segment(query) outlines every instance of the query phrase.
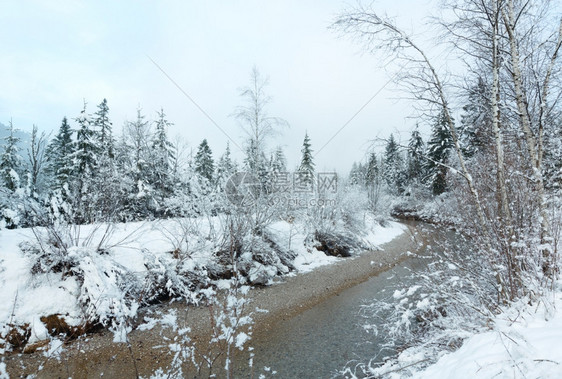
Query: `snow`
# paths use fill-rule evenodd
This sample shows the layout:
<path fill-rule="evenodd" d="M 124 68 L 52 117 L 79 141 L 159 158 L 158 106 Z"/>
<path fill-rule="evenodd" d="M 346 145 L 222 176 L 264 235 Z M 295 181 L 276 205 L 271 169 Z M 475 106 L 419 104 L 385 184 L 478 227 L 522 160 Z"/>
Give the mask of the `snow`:
<path fill-rule="evenodd" d="M 0 362 L 0 379 L 9 379 L 9 376 L 6 369 L 6 364 L 4 362 Z"/>
<path fill-rule="evenodd" d="M 44 271 L 34 268 L 38 261 L 37 254 L 28 252 L 24 253 L 20 247 L 22 243 L 37 243 L 36 234 L 47 236 L 48 230 L 42 228 L 28 229 L 0 229 L 0 340 L 15 325 L 29 325 L 31 333 L 29 343 L 50 338 L 47 330 L 40 318 L 44 316 L 60 315 L 69 326 L 81 325 L 88 320 L 99 320 L 114 331 L 115 341 L 124 341 L 129 328 L 127 320 L 136 316 L 140 303 L 126 294 L 137 286 L 149 286 L 148 280 L 158 280 L 148 276 L 166 279 L 165 285 L 172 291 L 182 286 L 180 275 L 173 272 L 180 264 L 183 272 L 193 272 L 209 264 L 215 251 L 220 236 L 212 234 L 214 230 L 220 230 L 220 220 L 207 218 L 186 220 L 177 219 L 107 225 L 102 224 L 65 228 L 63 237 L 72 242 L 63 258 L 72 263 L 71 271 L 64 275 L 60 272 Z M 306 273 L 318 267 L 340 261 L 344 258 L 331 257 L 315 249 L 310 237 L 311 227 L 303 223 L 280 221 L 270 225 L 267 230 L 270 238 L 282 249 L 293 251 L 295 256 L 293 263 L 297 273 Z M 367 220 L 367 232 L 363 234 L 366 244 L 374 249 L 404 232 L 405 227 L 397 223 L 391 223 L 385 229 L 373 220 Z M 263 276 L 269 278 L 279 274 L 274 266 L 254 262 L 248 274 L 249 278 Z M 176 328 L 175 314 L 168 314 L 157 320 L 148 318 L 142 328 L 149 329 L 157 323 Z M 220 289 L 229 289 L 229 280 L 217 280 L 214 284 Z M 200 289 L 201 294 L 214 295 L 214 289 Z M 180 259 L 174 258 L 172 252 L 179 250 L 182 255 Z M 195 300 L 197 293 L 187 294 Z"/>
<path fill-rule="evenodd" d="M 562 291 L 560 287 L 554 298 L 532 306 L 522 302 L 517 303 L 496 318 L 494 329 L 484 333 L 476 334 L 466 340 L 460 349 L 452 353 L 444 355 L 433 365 L 418 373 L 413 377 L 434 379 L 457 378 L 461 372 L 463 377 L 494 378 L 560 378 L 562 371 L 562 313 L 548 302 L 552 301 L 554 306 L 562 303 Z"/>
<path fill-rule="evenodd" d="M 236 347 L 241 350 L 243 350 L 243 346 L 250 338 L 246 333 L 242 332 L 241 332 L 235 336 L 235 347 Z"/>
<path fill-rule="evenodd" d="M 294 265 L 299 273 L 304 273 L 309 272 L 319 267 L 340 261 L 342 258 L 335 257 L 326 255 L 322 252 L 315 249 L 307 243 L 308 236 L 303 225 L 297 225 L 284 221 L 280 221 L 269 225 L 268 230 L 272 232 L 275 242 L 283 247 L 294 251 L 297 255 L 294 261 Z M 362 237 L 364 244 L 374 250 L 380 248 L 380 246 L 391 241 L 395 238 L 402 234 L 407 230 L 406 226 L 397 222 L 387 222 L 387 225 L 383 227 L 377 221 L 370 217 L 366 217 L 365 223 L 366 229 L 366 234 Z"/>
<path fill-rule="evenodd" d="M 29 324 L 32 329 L 30 342 L 46 338 L 46 330 L 39 318 L 43 316 L 59 313 L 69 315 L 69 319 L 79 320 L 80 314 L 76 306 L 76 298 L 77 284 L 72 280 L 60 281 L 60 275 L 48 274 L 39 276 L 32 276 L 31 271 L 32 261 L 27 257 L 23 256 L 18 245 L 23 240 L 33 238 L 30 230 L 18 230 L 12 231 L 0 230 L 0 244 L 1 248 L 0 255 L 0 282 L 2 289 L 0 293 L 0 325 L 3 326 L 10 323 L 19 324 Z"/>
<path fill-rule="evenodd" d="M 364 239 L 374 247 L 378 247 L 393 240 L 395 238 L 404 233 L 407 229 L 406 225 L 395 222 L 388 222 L 386 226 L 383 226 L 371 219 L 368 219 L 366 223 L 368 227 L 367 229 L 368 233 Z"/>
<path fill-rule="evenodd" d="M 307 237 L 307 233 L 302 225 L 295 224 L 284 221 L 279 221 L 272 224 L 268 227 L 268 231 L 270 231 L 275 242 L 284 248 L 294 251 L 297 255 L 293 263 L 297 271 L 301 273 L 309 272 L 319 267 L 339 261 L 340 258 L 329 256 L 307 245 L 306 241 Z"/>

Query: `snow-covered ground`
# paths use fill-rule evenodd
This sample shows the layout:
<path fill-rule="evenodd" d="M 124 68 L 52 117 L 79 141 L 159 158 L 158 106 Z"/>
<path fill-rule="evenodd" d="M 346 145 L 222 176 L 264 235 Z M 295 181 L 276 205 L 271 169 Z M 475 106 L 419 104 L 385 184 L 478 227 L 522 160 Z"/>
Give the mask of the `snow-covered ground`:
<path fill-rule="evenodd" d="M 513 305 L 503 313 L 496 318 L 493 330 L 475 335 L 467 339 L 460 349 L 452 353 L 444 355 L 433 365 L 413 376 L 417 378 L 439 379 L 464 377 L 473 378 L 562 378 L 562 312 L 558 309 L 562 303 L 562 283 L 559 283 L 558 289 L 552 298 L 538 304 L 529 305 L 522 302 Z"/>
<path fill-rule="evenodd" d="M 190 287 L 181 281 L 181 273 L 204 272 L 212 264 L 213 256 L 219 247 L 221 224 L 220 219 L 190 220 L 181 219 L 141 223 L 116 224 L 108 228 L 104 225 L 75 227 L 68 227 L 61 232 L 66 242 L 71 243 L 63 260 L 70 263 L 72 272 L 53 268 L 46 270 L 38 264 L 49 265 L 38 258 L 39 254 L 36 233 L 45 234 L 39 239 L 43 242 L 49 238 L 47 231 L 40 228 L 32 229 L 0 230 L 0 337 L 4 338 L 14 326 L 24 326 L 30 330 L 29 342 L 49 339 L 49 333 L 40 317 L 60 314 L 69 325 L 81 325 L 90 320 L 101 321 L 106 325 L 115 327 L 114 317 L 134 317 L 140 305 L 129 293 L 147 293 L 154 290 L 154 280 L 171 293 Z M 343 259 L 329 256 L 316 250 L 305 225 L 281 221 L 268 226 L 269 237 L 283 250 L 291 250 L 295 256 L 292 263 L 297 272 L 306 272 L 320 266 Z M 406 230 L 402 224 L 390 223 L 385 229 L 373 220 L 366 220 L 367 230 L 363 234 L 361 244 L 374 248 L 389 241 Z M 270 276 L 289 273 L 288 267 L 277 261 L 273 266 L 254 262 L 249 271 L 249 276 L 265 271 Z M 21 246 L 31 242 L 37 252 L 23 252 Z M 0 343 L 0 353 L 7 347 Z M 198 293 L 189 294 L 194 300 Z"/>
<path fill-rule="evenodd" d="M 298 254 L 293 263 L 299 273 L 303 273 L 308 272 L 316 268 L 324 265 L 333 263 L 341 259 L 333 256 L 329 256 L 307 245 L 306 240 L 307 236 L 301 232 L 302 228 L 297 225 L 291 224 L 284 221 L 280 221 L 268 226 L 274 237 L 275 241 L 286 249 L 293 250 Z M 364 243 L 374 249 L 392 240 L 401 234 L 406 230 L 405 226 L 396 222 L 390 222 L 384 227 L 372 219 L 367 219 L 367 230 L 362 238 Z"/>
<path fill-rule="evenodd" d="M 521 302 L 513 305 L 497 317 L 491 330 L 468 338 L 459 350 L 443 355 L 438 361 L 421 372 L 413 373 L 416 378 L 451 378 L 466 377 L 489 378 L 562 378 L 562 312 L 557 311 L 562 299 L 562 281 L 553 296 L 546 301 L 531 305 Z M 184 259 L 185 269 L 196 270 L 209 264 L 216 244 L 212 239 L 214 229 L 219 229 L 218 221 L 168 220 L 155 222 L 119 224 L 107 230 L 103 227 L 87 226 L 71 231 L 77 246 L 72 252 L 79 261 L 90 289 L 99 287 L 96 295 L 99 308 L 105 303 L 107 312 L 120 304 L 129 316 L 134 316 L 140 304 L 125 303 L 123 293 L 108 280 L 114 266 L 137 278 L 146 279 L 150 273 L 150 263 L 159 262 L 164 266 L 174 264 L 171 252 L 177 249 L 190 252 L 189 257 Z M 80 325 L 88 316 L 81 301 L 84 297 L 83 284 L 76 276 L 50 272 L 33 272 L 38 259 L 31 254 L 24 253 L 20 247 L 25 241 L 37 241 L 32 229 L 13 230 L 0 230 L 0 328 L 3 337 L 14 326 L 30 325 L 29 343 L 50 338 L 41 317 L 56 314 L 64 316 L 65 321 L 72 325 Z M 320 266 L 333 263 L 342 259 L 326 255 L 315 249 L 303 225 L 279 221 L 268 226 L 269 235 L 279 247 L 295 252 L 293 264 L 297 272 L 304 273 Z M 406 230 L 403 225 L 394 222 L 384 227 L 371 220 L 367 220 L 368 229 L 362 236 L 362 242 L 374 248 L 392 240 Z M 424 358 L 413 353 L 402 355 L 400 365 L 405 366 Z M 103 245 L 107 250 L 105 254 L 88 254 L 86 247 Z M 0 378 L 3 373 L 5 363 L 0 363 Z M 401 377 L 403 372 L 398 371 L 390 376 Z"/>

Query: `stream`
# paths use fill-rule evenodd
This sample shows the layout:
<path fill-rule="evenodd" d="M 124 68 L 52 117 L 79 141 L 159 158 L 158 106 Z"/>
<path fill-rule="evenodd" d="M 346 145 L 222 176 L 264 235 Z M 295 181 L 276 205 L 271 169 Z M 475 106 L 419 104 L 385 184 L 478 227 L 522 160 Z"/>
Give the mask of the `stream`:
<path fill-rule="evenodd" d="M 248 344 L 253 347 L 255 356 L 252 369 L 248 367 L 247 350 L 234 358 L 233 377 L 248 378 L 261 376 L 283 378 L 332 378 L 347 366 L 353 368 L 358 363 L 365 363 L 375 356 L 378 360 L 393 353 L 382 349 L 385 337 L 367 333 L 363 325 L 375 321 L 366 319 L 361 311 L 364 305 L 375 300 L 392 299 L 393 291 L 416 284 L 409 274 L 425 269 L 430 260 L 412 256 L 400 260 L 400 253 L 405 253 L 409 249 L 423 257 L 441 240 L 454 241 L 456 234 L 421 223 L 408 223 L 414 238 L 404 236 L 396 241 L 393 248 L 397 256 L 386 261 L 376 253 L 365 254 L 345 264 L 347 269 L 366 270 L 367 274 L 361 282 L 355 282 L 336 291 L 328 291 L 337 265 L 329 269 L 317 269 L 315 275 L 323 280 L 312 281 L 306 274 L 292 278 L 292 286 L 281 288 L 294 288 L 304 293 L 311 292 L 317 296 L 325 292 L 331 293 L 309 306 L 291 313 L 284 314 L 269 323 L 257 328 Z M 47 359 L 40 354 L 18 354 L 7 357 L 6 363 L 14 377 L 25 377 L 31 373 L 40 378 L 61 377 L 87 378 L 102 377 L 134 378 L 137 369 L 140 375 L 147 377 L 159 367 L 168 367 L 172 355 L 166 341 L 172 341 L 174 337 L 173 331 L 168 329 L 165 336 L 156 328 L 145 332 L 136 331 L 130 334 L 131 347 L 128 351 L 125 345 L 111 343 L 112 335 L 106 332 L 80 339 L 62 350 L 59 357 Z M 264 290 L 262 294 L 277 302 L 302 304 L 291 290 L 268 292 Z M 187 314 L 200 315 L 194 318 L 203 322 L 209 313 L 206 308 L 188 310 Z M 161 307 L 167 309 L 175 307 L 180 314 L 184 308 L 177 303 Z M 382 269 L 376 270 L 371 268 L 379 265 Z M 385 251 L 386 257 L 391 251 Z"/>
<path fill-rule="evenodd" d="M 379 354 L 381 347 L 377 337 L 367 333 L 363 327 L 364 320 L 360 313 L 363 305 L 373 299 L 382 300 L 392 295 L 392 287 L 402 282 L 399 278 L 404 278 L 414 270 L 423 268 L 426 262 L 417 258 L 409 258 L 401 264 L 354 287 L 348 289 L 318 305 L 290 319 L 279 322 L 274 329 L 256 335 L 250 343 L 256 355 L 255 368 L 270 367 L 278 372 L 278 377 L 287 378 L 330 378 L 352 361 L 365 362 Z M 240 376 L 249 376 L 248 370 L 239 370 Z"/>
<path fill-rule="evenodd" d="M 377 356 L 378 360 L 382 359 L 381 352 L 382 338 L 366 332 L 363 325 L 367 320 L 360 314 L 363 306 L 374 299 L 381 300 L 391 297 L 394 290 L 415 284 L 413 279 L 409 278 L 410 274 L 424 269 L 430 260 L 417 257 L 409 257 L 399 264 L 388 270 L 370 278 L 366 281 L 343 291 L 316 306 L 301 313 L 290 319 L 280 321 L 275 327 L 265 332 L 259 333 L 253 337 L 250 343 L 255 353 L 254 366 L 257 373 L 263 372 L 264 366 L 277 371 L 277 377 L 286 378 L 329 378 L 334 376 L 347 365 L 351 367 L 360 362 L 364 363 Z M 428 254 L 435 240 L 441 237 L 448 239 L 454 238 L 453 232 L 441 232 L 433 227 L 418 224 L 417 230 L 424 242 L 417 253 L 422 256 Z M 236 377 L 250 377 L 250 369 L 239 367 Z M 238 366 L 243 366 L 243 362 L 238 362 Z"/>

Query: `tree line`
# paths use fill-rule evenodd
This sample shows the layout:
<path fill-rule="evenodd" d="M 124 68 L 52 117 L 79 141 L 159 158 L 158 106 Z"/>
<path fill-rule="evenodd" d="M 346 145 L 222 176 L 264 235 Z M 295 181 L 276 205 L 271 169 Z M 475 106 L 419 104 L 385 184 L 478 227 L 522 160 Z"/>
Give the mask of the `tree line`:
<path fill-rule="evenodd" d="M 220 195 L 229 177 L 238 171 L 248 172 L 258 179 L 265 190 L 272 184 L 275 173 L 287 172 L 287 162 L 282 146 L 268 150 L 268 139 L 286 125 L 286 121 L 266 114 L 266 106 L 270 100 L 265 91 L 267 82 L 255 68 L 251 76 L 251 84 L 240 93 L 246 104 L 236 109 L 235 115 L 246 134 L 244 158 L 240 164 L 233 158 L 230 143 L 216 160 L 206 138 L 201 142 L 194 153 L 189 151 L 181 141 L 172 142 L 168 134 L 171 123 L 161 108 L 151 120 L 139 108 L 134 121 L 126 121 L 119 136 L 114 133 L 107 99 L 103 99 L 90 114 L 86 102 L 78 116 L 71 119 L 64 117 L 53 138 L 49 139 L 34 126 L 29 144 L 23 150 L 12 121 L 7 126 L 8 136 L 4 138 L 0 160 L 0 219 L 3 225 L 10 228 L 40 225 L 55 220 L 78 224 L 106 221 L 118 221 L 123 222 L 168 217 L 197 215 L 206 201 L 214 204 L 210 206 L 219 209 L 229 206 Z M 306 133 L 304 140 L 302 162 L 296 171 L 302 172 L 301 179 L 311 181 L 314 176 L 314 165 L 310 140 Z"/>

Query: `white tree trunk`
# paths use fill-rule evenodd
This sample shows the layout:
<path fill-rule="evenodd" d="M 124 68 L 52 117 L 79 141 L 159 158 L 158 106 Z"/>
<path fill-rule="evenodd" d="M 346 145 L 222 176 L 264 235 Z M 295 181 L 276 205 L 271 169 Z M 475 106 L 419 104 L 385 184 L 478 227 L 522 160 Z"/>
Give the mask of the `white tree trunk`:
<path fill-rule="evenodd" d="M 519 49 L 517 38 L 515 31 L 515 17 L 513 0 L 508 0 L 502 15 L 508 36 L 509 40 L 512 69 L 512 77 L 514 86 L 516 102 L 519 115 L 520 125 L 524 135 L 530 161 L 532 168 L 532 173 L 536 188 L 536 195 L 538 199 L 540 216 L 541 233 L 541 241 L 542 245 L 551 243 L 550 226 L 546 207 L 544 181 L 542 171 L 542 160 L 537 149 L 537 141 L 531 129 L 531 120 L 528 111 L 526 96 L 526 92 L 523 86 Z M 552 258 L 551 249 L 544 247 L 542 251 L 544 261 L 543 265 L 543 269 L 547 275 L 552 275 Z M 539 133 L 539 146 L 542 145 L 542 137 Z"/>

